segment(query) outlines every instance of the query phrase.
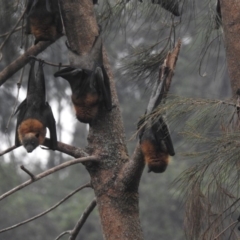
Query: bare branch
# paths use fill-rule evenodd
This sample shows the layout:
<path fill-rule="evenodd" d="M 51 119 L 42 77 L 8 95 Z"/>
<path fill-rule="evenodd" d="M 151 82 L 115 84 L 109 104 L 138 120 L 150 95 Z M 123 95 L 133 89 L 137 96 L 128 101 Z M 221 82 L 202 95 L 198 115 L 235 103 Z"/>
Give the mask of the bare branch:
<path fill-rule="evenodd" d="M 24 54 L 19 57 L 5 68 L 0 72 L 0 86 L 6 82 L 8 78 L 9 78 L 14 74 L 20 69 L 24 66 L 31 60 L 29 57 L 29 56 L 33 55 L 35 56 L 39 54 L 39 53 L 43 51 L 53 43 L 54 42 L 47 41 L 43 41 L 29 48 Z"/>
<path fill-rule="evenodd" d="M 23 17 L 25 13 L 27 8 L 25 8 L 25 9 L 20 17 L 13 28 L 8 34 L 3 42 L 0 47 L 0 52 L 4 46 L 9 38 L 15 30 L 17 27 L 19 23 Z"/>
<path fill-rule="evenodd" d="M 82 157 L 86 157 L 89 155 L 81 149 L 74 146 L 69 145 L 61 142 L 57 142 L 57 148 L 56 150 L 69 155 L 76 158 Z M 50 140 L 47 138 L 46 138 L 43 145 L 47 147 L 51 146 L 50 145 Z"/>
<path fill-rule="evenodd" d="M 55 240 L 58 240 L 62 237 L 67 234 L 71 234 L 71 230 L 67 230 L 69 231 L 65 231 L 58 236 Z"/>
<path fill-rule="evenodd" d="M 30 176 L 33 182 L 35 179 L 34 173 L 33 175 L 28 169 L 27 169 L 22 165 L 19 167 Z"/>
<path fill-rule="evenodd" d="M 16 97 L 13 109 L 8 121 L 5 131 L 7 131 L 8 128 L 11 120 L 15 112 L 15 110 L 17 106 L 19 95 L 20 89 L 21 87 L 24 74 L 25 66 L 21 69 L 21 71 L 19 81 L 18 80 L 17 86 L 18 90 L 17 88 L 17 97 Z"/>
<path fill-rule="evenodd" d="M 0 233 L 2 233 L 13 229 L 23 225 L 43 216 L 55 209 L 60 205 L 71 197 L 75 194 L 81 190 L 85 188 L 89 188 L 92 187 L 90 183 L 88 183 L 78 188 L 69 194 L 53 206 L 45 211 L 33 217 L 19 223 L 7 228 L 0 230 Z"/>
<path fill-rule="evenodd" d="M 91 162 L 93 161 L 98 162 L 99 160 L 99 158 L 95 156 L 88 156 L 90 157 L 85 157 L 72 160 L 61 164 L 57 166 L 43 172 L 35 176 L 35 178 L 33 181 L 32 179 L 25 182 L 21 184 L 7 192 L 0 196 L 0 201 L 5 198 L 18 191 L 24 188 L 32 183 L 37 181 L 49 175 L 67 167 L 78 163 Z"/>
<path fill-rule="evenodd" d="M 34 56 L 28 56 L 31 58 L 35 59 L 37 61 L 42 61 L 46 64 L 51 66 L 60 67 L 67 67 L 71 66 L 68 64 L 69 65 L 64 65 L 60 63 L 56 64 L 56 63 L 47 62 L 47 61 L 41 59 Z"/>
<path fill-rule="evenodd" d="M 94 199 L 85 210 L 81 216 L 79 220 L 74 228 L 71 232 L 71 234 L 69 238 L 69 240 L 75 240 L 78 234 L 88 217 L 95 207 L 96 205 L 96 199 Z"/>
<path fill-rule="evenodd" d="M 215 237 L 214 238 L 213 240 L 216 240 L 225 232 L 231 227 L 234 225 L 235 225 L 240 221 L 237 220 L 235 221 L 228 226 L 221 232 Z"/>
<path fill-rule="evenodd" d="M 69 145 L 61 142 L 57 142 L 57 148 L 56 150 L 60 152 L 64 153 L 76 158 L 84 157 L 88 157 L 88 154 L 83 150 L 74 146 Z M 15 146 L 15 145 L 7 149 L 2 152 L 0 152 L 0 156 L 1 156 L 9 152 L 14 150 L 21 146 Z M 46 138 L 44 143 L 43 144 L 44 146 L 49 147 L 50 145 L 50 140 L 47 138 Z"/>
<path fill-rule="evenodd" d="M 20 27 L 15 28 L 12 33 L 16 32 L 23 29 L 24 27 L 25 29 L 25 26 L 21 27 L 23 26 L 18 26 Z M 10 31 L 5 33 L 0 35 L 0 38 L 4 37 L 8 35 L 9 35 Z"/>
<path fill-rule="evenodd" d="M 12 151 L 17 148 L 21 146 L 14 146 L 16 145 L 12 146 L 5 150 L 1 152 L 0 151 L 0 156 L 2 156 L 7 153 Z"/>

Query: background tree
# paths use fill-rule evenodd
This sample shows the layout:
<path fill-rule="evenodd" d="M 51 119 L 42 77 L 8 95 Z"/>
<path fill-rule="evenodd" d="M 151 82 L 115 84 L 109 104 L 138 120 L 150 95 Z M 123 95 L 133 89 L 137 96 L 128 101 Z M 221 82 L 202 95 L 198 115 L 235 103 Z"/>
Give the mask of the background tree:
<path fill-rule="evenodd" d="M 182 39 L 182 47 L 172 86 L 171 92 L 185 97 L 170 96 L 165 105 L 170 128 L 174 130 L 174 143 L 177 154 L 166 172 L 160 175 L 143 174 L 140 186 L 140 216 L 146 239 L 183 239 L 182 224 L 182 208 L 179 212 L 180 201 L 177 196 L 181 192 L 178 186 L 168 189 L 171 181 L 192 162 L 186 161 L 186 155 L 182 158 L 180 153 L 189 151 L 190 147 L 194 153 L 190 155 L 190 160 L 203 159 L 197 166 L 187 170 L 181 179 L 188 197 L 187 204 L 187 227 L 189 239 L 199 239 L 201 235 L 208 239 L 218 236 L 231 221 L 226 212 L 216 225 L 206 224 L 206 216 L 212 218 L 221 216 L 221 212 L 233 203 L 227 200 L 238 199 L 236 191 L 229 193 L 225 185 L 232 187 L 232 183 L 237 183 L 237 167 L 235 175 L 231 170 L 235 169 L 232 163 L 237 163 L 237 131 L 232 134 L 218 129 L 227 129 L 230 114 L 235 108 L 235 102 L 200 99 L 196 97 L 223 98 L 231 95 L 227 75 L 224 71 L 225 55 L 221 40 L 221 30 L 214 30 L 215 22 L 215 3 L 208 1 L 198 1 L 193 4 L 189 1 L 182 2 L 181 8 L 183 13 L 180 18 L 174 17 L 158 5 L 146 1 L 140 2 L 131 0 L 127 3 L 123 1 L 103 1 L 94 7 L 105 34 L 104 41 L 117 81 L 119 99 L 121 103 L 127 139 L 135 132 L 137 119 L 144 113 L 150 94 L 146 89 L 157 76 L 158 69 L 167 51 L 173 47 L 178 37 Z M 4 228 L 43 211 L 73 189 L 86 182 L 87 172 L 76 164 L 74 168 L 68 168 L 31 185 L 21 193 L 9 197 L 7 202 L 3 200 L 1 210 L 6 218 L 0 225 Z M 53 239 L 64 230 L 73 229 L 83 210 L 93 198 L 93 193 L 84 193 L 78 198 L 72 198 L 69 202 L 60 206 L 58 212 L 53 212 L 41 219 L 37 220 L 39 224 L 30 223 L 20 228 L 2 234 L 3 238 L 20 238 L 29 239 L 36 238 Z M 45 162 L 37 160 L 44 150 L 39 149 L 28 157 L 20 148 L 4 156 L 4 161 L 1 165 L 1 189 L 3 193 L 20 183 L 22 179 L 26 179 L 26 174 L 18 171 L 22 161 L 35 174 L 45 170 L 47 166 L 53 167 L 70 159 L 58 152 L 46 152 Z M 65 114 L 70 105 L 68 85 L 63 81 L 58 81 L 51 76 L 57 69 L 46 65 L 45 72 L 48 77 L 47 86 L 49 99 L 55 107 L 54 111 L 59 129 L 59 142 L 67 136 L 62 118 L 69 116 L 69 134 L 75 133 L 67 142 L 76 146 L 82 146 L 86 143 L 87 129 L 71 117 L 73 113 Z M 10 77 L 14 70 L 9 71 L 8 78 L 2 79 L 5 67 L 24 52 L 18 46 L 26 45 L 25 50 L 31 43 L 32 39 L 21 44 L 21 34 L 16 31 L 6 43 L 2 51 L 0 82 L 8 79 L 1 88 L 1 125 L 2 132 L 4 132 L 15 101 L 16 94 L 12 94 L 14 88 L 13 81 L 18 81 L 17 77 Z M 75 24 L 83 23 L 79 16 L 76 20 L 67 18 L 71 6 L 62 18 L 66 18 L 66 33 L 69 41 L 77 49 L 83 44 L 80 50 L 87 51 L 97 32 L 97 27 L 93 20 L 91 27 L 74 30 Z M 18 1 L 14 4 L 3 1 L 1 28 L 3 34 L 10 30 L 9 23 L 14 26 L 24 10 L 24 4 Z M 56 63 L 62 58 L 62 63 L 67 65 L 65 41 L 60 39 L 37 57 Z M 93 212 L 77 238 L 99 239 L 99 225 L 97 230 L 96 212 Z M 92 12 L 92 4 L 87 1 L 81 1 L 74 6 L 74 10 L 83 17 Z M 224 176 L 216 170 L 216 174 L 208 175 L 202 169 L 213 163 L 221 163 L 226 164 L 212 169 L 224 169 Z M 2 134 L 1 139 L 10 146 L 13 141 L 14 121 L 9 124 L 7 135 Z M 36 54 L 45 49 L 49 43 L 39 43 L 34 49 Z M 114 138 L 114 155 L 119 143 L 125 153 L 124 144 Z M 104 128 L 89 131 L 97 141 L 96 134 Z M 136 146 L 133 140 L 128 146 L 130 154 Z M 200 59 L 200 76 L 195 73 L 198 60 Z M 124 59 L 125 66 L 119 68 L 120 58 L 130 56 Z M 24 58 L 19 63 L 19 69 L 29 61 Z M 207 211 L 214 203 L 218 212 Z M 25 92 L 21 90 L 19 99 L 25 98 Z M 113 158 L 108 162 L 106 157 L 103 162 L 111 165 Z M 23 77 L 22 90 L 27 85 Z M 67 22 L 71 20 L 75 23 L 68 26 Z M 79 41 L 75 42 L 78 38 L 74 34 L 81 35 Z M 220 176 L 209 180 L 209 176 Z M 230 138 L 231 148 L 227 148 Z M 231 232 L 223 232 L 230 237 Z M 206 187 L 210 182 L 212 189 Z M 120 155 L 123 160 L 127 156 Z M 233 205 L 232 209 L 236 209 L 237 205 Z M 222 234 L 218 238 L 227 237 Z M 105 135 L 111 128 L 105 130 Z M 98 165 L 97 172 L 101 169 Z M 228 166 L 230 171 L 225 171 Z M 107 190 L 112 188 L 107 185 Z M 70 16 L 76 16 L 73 12 Z M 196 47 L 192 48 L 192 42 Z M 209 146 L 213 151 L 209 152 Z M 210 196 L 214 200 L 209 201 Z M 107 144 L 104 140 L 102 144 Z"/>

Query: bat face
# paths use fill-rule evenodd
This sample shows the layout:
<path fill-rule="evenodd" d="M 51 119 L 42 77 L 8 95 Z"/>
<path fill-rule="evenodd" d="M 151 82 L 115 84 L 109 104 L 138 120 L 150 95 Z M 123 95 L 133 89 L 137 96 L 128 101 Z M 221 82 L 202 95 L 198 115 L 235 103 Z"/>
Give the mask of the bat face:
<path fill-rule="evenodd" d="M 46 126 L 44 126 L 41 122 L 36 119 L 30 119 L 32 118 L 24 120 L 19 126 L 18 129 L 18 136 L 21 143 L 25 148 L 27 151 L 28 152 L 32 152 L 37 146 L 42 144 L 44 142 L 46 134 Z"/>
<path fill-rule="evenodd" d="M 49 105 L 45 100 L 45 82 L 43 70 L 43 63 L 40 61 L 38 69 L 36 76 L 34 70 L 34 63 L 32 61 L 29 75 L 27 97 L 18 107 L 15 114 L 18 113 L 17 120 L 16 132 L 15 137 L 15 146 L 23 145 L 28 152 L 32 152 L 37 146 L 43 144 L 46 134 L 46 128 L 48 128 L 50 132 L 50 149 L 55 150 L 57 146 L 57 141 L 55 121 L 51 109 Z"/>
<path fill-rule="evenodd" d="M 75 58 L 79 59 L 78 65 L 72 65 L 59 71 L 54 74 L 55 77 L 61 77 L 68 81 L 71 87 L 72 93 L 72 100 L 76 114 L 77 119 L 81 122 L 91 124 L 97 117 L 103 105 L 107 111 L 111 111 L 112 107 L 111 93 L 109 79 L 105 69 L 102 62 L 102 44 L 101 39 L 99 36 L 95 41 L 92 49 L 88 56 L 83 59 L 78 54 Z"/>
<path fill-rule="evenodd" d="M 40 41 L 54 41 L 57 37 L 59 35 L 62 33 L 62 24 L 60 18 L 60 14 L 58 8 L 58 4 L 57 0 L 28 0 L 27 6 L 26 17 L 27 15 L 26 33 L 29 34 L 33 34 L 35 37 L 35 44 L 36 44 Z"/>

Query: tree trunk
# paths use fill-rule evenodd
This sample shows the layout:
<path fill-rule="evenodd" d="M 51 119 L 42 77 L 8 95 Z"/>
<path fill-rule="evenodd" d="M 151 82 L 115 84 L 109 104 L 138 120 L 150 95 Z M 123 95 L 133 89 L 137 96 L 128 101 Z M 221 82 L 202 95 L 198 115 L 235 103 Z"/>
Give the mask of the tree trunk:
<path fill-rule="evenodd" d="M 240 1 L 238 0 L 221 0 L 220 4 L 221 8 L 222 22 L 224 33 L 224 38 L 227 58 L 228 68 L 233 94 L 234 98 L 236 95 L 237 90 L 240 89 L 240 70 L 239 72 L 240 66 L 239 58 L 240 54 L 240 46 L 239 42 L 240 36 Z"/>
<path fill-rule="evenodd" d="M 144 166 L 144 162 L 141 153 L 137 147 L 133 159 L 129 159 L 126 147 L 123 124 L 117 96 L 112 74 L 107 59 L 106 52 L 104 51 L 104 65 L 110 78 L 113 106 L 112 112 L 108 112 L 104 109 L 101 109 L 98 119 L 91 126 L 88 138 L 88 145 L 87 150 L 90 155 L 95 155 L 100 156 L 102 162 L 86 164 L 86 167 L 91 177 L 91 181 L 95 192 L 104 238 L 107 240 L 127 240 L 131 239 L 138 240 L 143 239 L 143 234 L 141 229 L 139 217 L 138 196 L 138 187 L 140 179 Z M 69 44 L 71 48 L 81 54 L 86 54 L 90 50 L 94 40 L 98 33 L 98 27 L 94 13 L 92 0 L 79 0 L 72 1 L 61 0 L 61 5 L 64 25 Z"/>

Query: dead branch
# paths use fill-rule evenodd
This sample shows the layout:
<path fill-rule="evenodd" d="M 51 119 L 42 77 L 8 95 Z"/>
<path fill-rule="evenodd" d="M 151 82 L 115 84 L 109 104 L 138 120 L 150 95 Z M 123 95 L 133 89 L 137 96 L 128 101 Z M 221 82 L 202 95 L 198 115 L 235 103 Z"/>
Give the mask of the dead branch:
<path fill-rule="evenodd" d="M 65 231 L 58 236 L 55 240 L 58 240 L 62 237 L 67 234 L 71 234 L 71 230 L 67 230 L 69 231 Z"/>
<path fill-rule="evenodd" d="M 74 146 L 69 145 L 61 142 L 57 142 L 57 148 L 56 150 L 60 152 L 64 153 L 76 158 L 85 157 L 89 156 L 88 155 L 85 151 L 81 149 Z M 46 138 L 43 144 L 44 146 L 49 147 L 50 145 L 50 139 Z"/>
<path fill-rule="evenodd" d="M 154 87 L 148 104 L 147 110 L 147 114 L 150 114 L 157 105 L 164 99 L 165 99 L 169 91 L 176 64 L 180 50 L 181 46 L 181 41 L 179 40 L 175 47 L 172 51 L 168 53 L 164 61 L 164 62 L 160 68 L 159 74 L 159 78 Z M 138 186 L 141 176 L 143 170 L 145 165 L 139 144 L 138 144 L 135 149 L 134 153 L 131 159 L 125 165 L 121 171 L 121 174 L 119 174 L 119 178 L 125 183 L 125 186 L 129 187 L 133 185 L 132 182 L 134 181 L 138 183 L 136 186 Z M 139 130 L 140 130 L 146 125 L 147 121 L 145 121 L 142 125 Z"/>
<path fill-rule="evenodd" d="M 92 212 L 96 205 L 96 199 L 93 199 L 91 203 L 89 205 L 85 210 L 81 216 L 79 220 L 74 228 L 71 232 L 70 236 L 68 240 L 75 240 L 82 227 L 90 214 Z"/>
<path fill-rule="evenodd" d="M 33 217 L 19 223 L 7 228 L 0 230 L 0 234 L 1 233 L 11 230 L 28 223 L 45 215 L 55 209 L 75 194 L 81 190 L 85 188 L 89 188 L 92 187 L 90 183 L 86 183 L 88 184 L 83 185 L 72 192 L 62 199 L 57 203 L 53 206 L 45 211 Z"/>
<path fill-rule="evenodd" d="M 234 225 L 235 225 L 240 221 L 237 220 L 235 221 L 228 226 L 221 232 L 215 237 L 214 238 L 213 240 L 216 240 L 225 232 L 231 227 Z"/>
<path fill-rule="evenodd" d="M 8 34 L 3 42 L 0 47 L 0 51 L 2 51 L 2 49 L 6 43 L 9 38 L 15 30 L 17 27 L 19 23 L 23 17 L 25 13 L 27 8 L 25 8 L 25 9 L 20 17 L 13 28 Z"/>
<path fill-rule="evenodd" d="M 68 67 L 71 65 L 67 64 L 69 65 L 66 65 L 59 63 L 58 64 L 49 62 L 46 61 L 41 59 L 34 56 L 28 56 L 31 58 L 35 59 L 37 61 L 43 61 L 45 64 L 56 67 Z"/>
<path fill-rule="evenodd" d="M 85 157 L 72 160 L 61 164 L 57 166 L 47 170 L 35 176 L 34 180 L 31 179 L 21 184 L 7 192 L 0 196 L 0 201 L 14 193 L 24 188 L 32 183 L 37 181 L 43 178 L 60 170 L 75 164 L 80 163 L 91 162 L 93 161 L 98 162 L 99 160 L 99 158 L 95 156 L 88 156 L 90 157 Z"/>
<path fill-rule="evenodd" d="M 22 165 L 19 167 L 30 176 L 33 182 L 35 179 L 34 173 L 33 175 L 28 169 L 27 169 Z"/>
<path fill-rule="evenodd" d="M 24 74 L 25 66 L 21 69 L 21 71 L 19 81 L 17 83 L 17 95 L 15 100 L 14 107 L 13 106 L 12 112 L 9 118 L 7 125 L 5 129 L 5 131 L 8 129 L 10 122 L 13 116 L 14 116 L 18 101 L 20 90 L 21 87 Z"/>
<path fill-rule="evenodd" d="M 47 41 L 43 41 L 29 48 L 24 54 L 19 57 L 14 61 L 6 67 L 0 72 L 0 86 L 6 82 L 8 78 L 9 78 L 14 74 L 20 69 L 24 66 L 31 60 L 29 57 L 29 56 L 33 55 L 35 56 L 39 54 L 39 53 L 43 51 L 53 43 L 54 42 Z"/>
<path fill-rule="evenodd" d="M 23 29 L 24 28 L 26 27 L 24 25 L 23 27 L 21 26 L 18 27 L 13 30 L 13 33 Z M 4 33 L 0 35 L 0 38 L 4 37 L 8 35 L 9 35 L 10 31 L 5 33 Z"/>
<path fill-rule="evenodd" d="M 70 156 L 77 158 L 84 157 L 88 157 L 88 154 L 83 150 L 79 148 L 60 142 L 57 142 L 57 148 L 56 150 L 63 153 L 68 154 Z M 2 156 L 7 153 L 14 150 L 21 146 L 15 146 L 15 145 L 11 147 L 1 152 L 0 151 L 0 156 Z M 50 145 L 50 140 L 47 138 L 46 138 L 44 143 L 43 144 L 44 146 L 49 147 Z"/>
<path fill-rule="evenodd" d="M 1 152 L 0 151 L 0 156 L 2 156 L 7 153 L 12 151 L 17 148 L 21 146 L 14 146 L 16 145 L 12 146 L 5 150 Z"/>

